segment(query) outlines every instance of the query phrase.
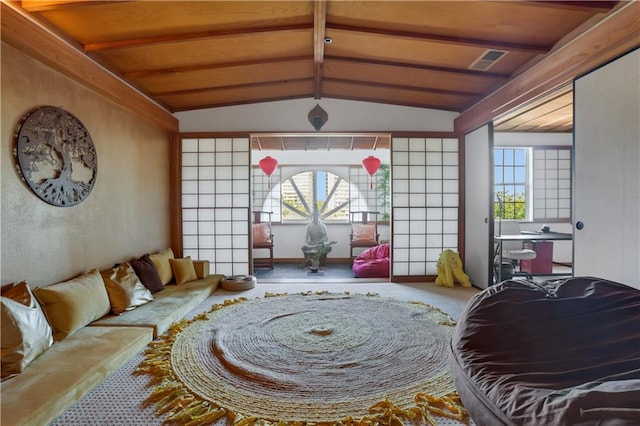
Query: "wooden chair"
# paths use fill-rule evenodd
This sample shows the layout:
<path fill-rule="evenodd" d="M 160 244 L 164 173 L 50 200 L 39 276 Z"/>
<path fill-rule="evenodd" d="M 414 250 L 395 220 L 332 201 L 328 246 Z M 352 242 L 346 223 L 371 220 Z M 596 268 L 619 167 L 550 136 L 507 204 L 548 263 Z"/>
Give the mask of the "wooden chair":
<path fill-rule="evenodd" d="M 354 249 L 367 248 L 379 245 L 379 235 L 377 227 L 377 217 L 375 217 L 380 212 L 368 211 L 356 211 L 350 212 L 351 220 L 350 247 L 350 259 L 354 260 Z M 371 216 L 375 216 L 373 221 L 370 221 Z"/>
<path fill-rule="evenodd" d="M 252 226 L 252 245 L 253 249 L 266 249 L 269 253 L 269 257 L 265 258 L 253 258 L 253 268 L 265 268 L 274 269 L 274 257 L 273 253 L 274 241 L 274 237 L 271 231 L 271 218 L 272 212 L 260 211 L 253 211 L 254 219 Z M 267 220 L 264 221 L 265 216 Z"/>

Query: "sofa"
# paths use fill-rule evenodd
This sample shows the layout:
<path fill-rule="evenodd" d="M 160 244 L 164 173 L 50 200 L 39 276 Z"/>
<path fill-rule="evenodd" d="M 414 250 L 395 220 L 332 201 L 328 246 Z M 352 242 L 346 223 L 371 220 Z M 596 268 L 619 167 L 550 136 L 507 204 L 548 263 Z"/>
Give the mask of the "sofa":
<path fill-rule="evenodd" d="M 152 340 L 165 332 L 171 324 L 181 319 L 216 290 L 222 279 L 223 275 L 209 275 L 209 262 L 175 258 L 170 248 L 102 271 L 92 270 L 74 279 L 31 290 L 25 282 L 2 286 L 2 368 L 3 380 L 0 386 L 0 423 L 4 426 L 47 425 L 106 378 L 128 360 L 146 347 Z M 14 326 L 22 322 L 19 330 Z"/>

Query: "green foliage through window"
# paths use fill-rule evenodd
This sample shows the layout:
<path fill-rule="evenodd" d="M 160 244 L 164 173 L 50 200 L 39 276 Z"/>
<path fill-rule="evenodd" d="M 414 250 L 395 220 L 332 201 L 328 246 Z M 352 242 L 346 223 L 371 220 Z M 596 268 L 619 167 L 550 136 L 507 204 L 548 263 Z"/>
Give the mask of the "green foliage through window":
<path fill-rule="evenodd" d="M 389 221 L 390 217 L 390 164 L 382 164 L 378 171 L 379 177 L 376 184 L 376 189 L 378 194 L 379 200 L 379 207 L 382 214 L 381 221 Z"/>
<path fill-rule="evenodd" d="M 527 182 L 527 164 L 528 150 L 525 148 L 494 148 L 494 191 L 495 195 L 494 206 L 494 218 L 526 220 L 527 215 L 527 196 L 526 192 Z"/>
<path fill-rule="evenodd" d="M 511 219 L 526 219 L 526 201 L 524 193 L 518 194 L 505 194 L 504 192 L 496 193 L 497 199 L 499 196 L 502 201 L 502 207 L 499 201 L 494 201 L 494 218 Z"/>

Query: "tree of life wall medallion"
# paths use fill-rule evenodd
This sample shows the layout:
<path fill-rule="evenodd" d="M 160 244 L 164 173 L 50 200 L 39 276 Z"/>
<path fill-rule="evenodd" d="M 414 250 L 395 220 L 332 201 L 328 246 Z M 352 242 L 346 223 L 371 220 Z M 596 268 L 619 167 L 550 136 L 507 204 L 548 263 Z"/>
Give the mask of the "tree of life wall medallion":
<path fill-rule="evenodd" d="M 80 203 L 90 194 L 97 177 L 97 154 L 90 134 L 78 118 L 61 108 L 48 106 L 35 108 L 26 115 L 16 129 L 16 140 L 14 153 L 19 172 L 33 192 L 44 201 L 54 206 L 69 207 Z"/>

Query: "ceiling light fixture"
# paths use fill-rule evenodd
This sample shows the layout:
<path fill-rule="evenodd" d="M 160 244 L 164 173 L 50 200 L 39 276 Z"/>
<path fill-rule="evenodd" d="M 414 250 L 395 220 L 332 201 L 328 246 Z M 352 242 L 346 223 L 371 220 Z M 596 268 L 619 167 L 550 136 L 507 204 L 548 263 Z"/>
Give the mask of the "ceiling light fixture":
<path fill-rule="evenodd" d="M 333 41 L 331 37 L 327 36 L 325 36 L 323 40 L 325 44 L 331 44 Z"/>
<path fill-rule="evenodd" d="M 328 113 L 317 104 L 308 114 L 308 119 L 314 127 L 316 131 L 319 131 L 322 127 L 328 120 Z"/>

